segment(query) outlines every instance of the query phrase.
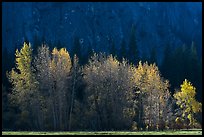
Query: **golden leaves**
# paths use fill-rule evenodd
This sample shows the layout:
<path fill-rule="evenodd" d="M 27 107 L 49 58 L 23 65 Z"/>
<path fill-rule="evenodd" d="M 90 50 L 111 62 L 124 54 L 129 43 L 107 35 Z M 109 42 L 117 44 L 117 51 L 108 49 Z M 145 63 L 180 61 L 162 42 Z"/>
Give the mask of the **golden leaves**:
<path fill-rule="evenodd" d="M 202 111 L 202 104 L 196 101 L 195 98 L 196 90 L 195 92 L 196 88 L 191 84 L 191 82 L 186 79 L 183 82 L 182 86 L 181 84 L 181 91 L 178 92 L 174 94 L 174 98 L 178 101 L 175 103 L 180 106 L 180 107 L 183 111 L 182 117 L 185 117 L 185 114 L 189 115 L 186 117 L 190 120 L 190 124 L 194 124 L 194 120 L 193 116 L 195 112 L 196 113 Z"/>
<path fill-rule="evenodd" d="M 70 72 L 72 64 L 71 63 L 71 59 L 67 50 L 65 49 L 67 48 L 62 48 L 59 50 L 56 49 L 58 48 L 54 48 L 52 51 L 52 58 L 51 62 L 50 67 L 53 72 L 60 71 L 62 71 L 58 73 L 68 74 Z"/>

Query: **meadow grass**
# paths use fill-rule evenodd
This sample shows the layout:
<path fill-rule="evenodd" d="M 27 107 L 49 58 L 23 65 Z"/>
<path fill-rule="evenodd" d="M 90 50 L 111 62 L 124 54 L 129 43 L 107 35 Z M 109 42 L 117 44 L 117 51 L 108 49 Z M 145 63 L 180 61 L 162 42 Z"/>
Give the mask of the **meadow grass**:
<path fill-rule="evenodd" d="M 202 135 L 202 129 L 198 129 L 200 130 L 185 130 L 175 131 L 171 130 L 165 131 L 140 131 L 136 132 L 126 131 L 72 131 L 66 132 L 68 131 L 60 132 L 42 132 L 24 131 L 2 131 L 2 135 Z"/>

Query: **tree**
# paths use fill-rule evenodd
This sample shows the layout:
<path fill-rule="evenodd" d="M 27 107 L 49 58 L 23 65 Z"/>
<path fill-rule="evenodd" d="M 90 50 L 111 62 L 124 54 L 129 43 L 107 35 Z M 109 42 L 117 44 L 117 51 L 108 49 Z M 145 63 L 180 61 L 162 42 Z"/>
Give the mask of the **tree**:
<path fill-rule="evenodd" d="M 182 110 L 182 114 L 181 117 L 183 121 L 185 121 L 190 120 L 187 123 L 188 126 L 193 127 L 196 123 L 196 119 L 194 117 L 195 113 L 202 111 L 202 104 L 196 101 L 195 97 L 196 93 L 195 88 L 186 78 L 185 80 L 181 86 L 181 91 L 178 92 L 174 94 L 174 98 L 176 99 L 176 103 L 180 108 Z"/>
<path fill-rule="evenodd" d="M 39 99 L 39 103 L 40 101 L 42 106 L 41 119 L 41 123 L 42 129 L 63 130 L 68 130 L 69 125 L 70 107 L 73 106 L 72 100 L 71 97 L 72 90 L 71 86 L 72 86 L 71 70 L 72 66 L 71 59 L 68 52 L 65 48 L 61 48 L 59 51 L 56 47 L 52 50 L 52 54 L 51 55 L 49 49 L 46 45 L 42 45 L 38 50 L 38 53 L 35 59 L 34 65 L 36 69 L 36 73 L 38 82 L 40 83 L 39 86 L 39 90 L 40 94 Z"/>
<path fill-rule="evenodd" d="M 84 56 L 85 60 L 84 64 L 87 64 L 90 57 L 93 56 L 94 52 L 94 48 L 93 50 L 91 46 L 89 43 L 87 50 L 87 52 L 85 58 Z"/>
<path fill-rule="evenodd" d="M 81 65 L 81 62 L 83 58 L 82 59 L 82 55 L 81 51 L 82 53 L 81 48 L 82 48 L 81 45 L 79 37 L 74 37 L 74 40 L 72 50 L 72 54 L 70 55 L 74 56 L 76 53 L 76 55 L 79 59 L 80 62 L 79 62 Z"/>
<path fill-rule="evenodd" d="M 35 70 L 36 78 L 39 83 L 39 91 L 38 100 L 40 104 L 41 108 L 39 109 L 42 111 L 38 112 L 39 123 L 39 127 L 41 130 L 46 129 L 50 125 L 52 125 L 53 119 L 48 117 L 50 117 L 53 116 L 49 114 L 48 111 L 50 112 L 51 110 L 51 97 L 50 99 L 51 91 L 51 73 L 50 68 L 51 58 L 49 49 L 50 48 L 45 45 L 42 45 L 42 46 L 38 48 L 34 62 L 34 66 Z M 47 122 L 46 119 L 49 119 Z"/>
<path fill-rule="evenodd" d="M 72 115 L 74 107 L 75 98 L 77 94 L 76 92 L 80 85 L 81 86 L 82 86 L 80 82 L 81 82 L 81 71 L 80 67 L 78 63 L 79 61 L 76 55 L 74 55 L 72 68 L 71 73 L 72 86 L 71 95 L 71 103 L 70 107 L 69 122 L 69 130 L 71 130 L 72 124 Z"/>
<path fill-rule="evenodd" d="M 10 61 L 8 61 L 9 57 L 8 54 L 9 56 L 8 51 L 6 46 L 4 49 L 3 47 L 2 54 L 2 83 L 5 84 L 6 84 L 7 79 L 6 76 L 6 72 L 8 68 L 8 64 Z M 8 63 L 6 63 L 7 61 Z"/>
<path fill-rule="evenodd" d="M 134 114 L 134 110 L 131 106 L 131 100 L 127 98 L 131 98 L 132 91 L 131 82 L 131 77 L 132 75 L 130 70 L 125 61 L 120 64 L 116 58 L 111 55 L 107 57 L 101 53 L 99 54 L 94 54 L 89 61 L 88 65 L 83 69 L 84 79 L 87 84 L 86 93 L 87 102 L 89 113 L 87 114 L 89 119 L 89 124 L 91 127 L 91 129 L 100 130 L 108 130 L 115 129 L 120 130 L 125 128 L 128 129 L 131 127 Z"/>
<path fill-rule="evenodd" d="M 149 63 L 153 63 L 151 64 L 156 63 L 157 63 L 156 52 L 156 50 L 154 46 L 151 50 L 150 54 Z"/>
<path fill-rule="evenodd" d="M 113 55 L 114 57 L 116 54 L 116 50 L 115 43 L 113 38 L 111 38 L 110 42 L 110 46 L 109 53 Z"/>
<path fill-rule="evenodd" d="M 161 71 L 165 78 L 168 78 L 171 84 L 171 86 L 172 96 L 175 88 L 179 88 L 180 85 L 178 83 L 184 79 L 186 78 L 193 82 L 194 84 L 197 88 L 198 94 L 197 93 L 197 98 L 200 102 L 201 98 L 202 90 L 201 83 L 202 79 L 201 76 L 202 70 L 201 72 L 202 66 L 201 68 L 202 64 L 200 61 L 203 59 L 199 59 L 198 55 L 197 54 L 196 46 L 194 42 L 193 41 L 191 46 L 182 45 L 184 46 L 178 47 L 176 48 L 174 52 L 172 52 L 173 49 L 169 46 L 171 45 L 167 45 L 164 51 L 164 58 L 161 67 Z"/>
<path fill-rule="evenodd" d="M 69 86 L 67 83 L 70 74 L 71 66 L 72 68 L 71 60 L 69 54 L 65 48 L 62 48 L 58 51 L 55 47 L 52 51 L 52 57 L 50 66 L 51 78 L 51 88 L 52 86 L 51 93 L 53 106 L 52 110 L 54 118 L 55 123 L 54 126 L 54 130 L 64 130 L 68 128 L 68 122 L 66 118 L 69 117 L 68 110 L 69 112 L 69 101 L 70 103 L 69 96 L 70 98 Z"/>
<path fill-rule="evenodd" d="M 13 50 L 9 51 L 7 47 L 3 47 L 5 48 L 2 48 L 2 128 L 5 129 L 14 129 L 15 125 L 15 123 L 14 122 L 17 115 L 17 111 L 15 111 L 15 109 L 10 103 L 9 96 L 8 96 L 12 91 L 12 86 L 8 79 L 6 74 L 7 74 L 8 71 L 11 71 L 12 67 L 14 67 L 15 59 L 15 51 Z"/>
<path fill-rule="evenodd" d="M 173 65 L 175 60 L 176 61 L 178 61 L 173 59 L 173 55 L 172 50 L 173 50 L 170 44 L 167 44 L 164 49 L 163 55 L 164 55 L 162 63 L 160 68 L 161 72 L 165 78 L 169 78 L 168 79 L 171 84 L 170 90 L 173 91 L 174 87 L 175 83 L 174 85 L 174 80 L 176 75 L 174 75 L 175 73 L 173 71 L 174 67 L 178 67 Z M 171 96 L 173 94 L 172 92 Z"/>
<path fill-rule="evenodd" d="M 12 93 L 10 94 L 10 98 L 14 104 L 15 104 L 20 107 L 21 111 L 21 117 L 22 119 L 27 118 L 29 119 L 24 120 L 27 122 L 32 120 L 32 117 L 36 117 L 35 108 L 35 104 L 37 103 L 35 99 L 36 97 L 36 93 L 38 90 L 38 83 L 33 72 L 33 69 L 31 65 L 32 57 L 32 51 L 30 43 L 29 45 L 25 43 L 24 44 L 22 48 L 19 53 L 18 48 L 16 51 L 16 70 L 12 69 L 8 74 L 9 81 L 11 82 L 13 87 L 12 89 Z M 28 126 L 32 127 L 32 123 L 33 124 L 36 126 L 38 125 L 31 122 Z"/>
<path fill-rule="evenodd" d="M 127 59 L 127 53 L 126 44 L 124 39 L 122 39 L 121 45 L 119 50 L 118 59 L 120 61 L 124 60 L 123 59 L 123 58 Z"/>
<path fill-rule="evenodd" d="M 42 43 L 42 42 L 38 36 L 37 35 L 37 34 L 34 35 L 33 46 L 33 55 L 36 55 L 37 53 L 38 48 L 39 48 Z"/>
<path fill-rule="evenodd" d="M 186 70 L 188 73 L 188 75 L 186 75 L 186 79 L 187 78 L 192 82 L 194 83 L 195 87 L 197 87 L 197 92 L 196 99 L 200 100 L 199 101 L 203 100 L 201 99 L 202 91 L 202 74 L 201 76 L 202 72 L 202 62 L 201 60 L 203 59 L 199 59 L 199 57 L 197 53 L 196 45 L 193 41 L 189 50 L 189 60 L 187 66 L 188 70 Z"/>
<path fill-rule="evenodd" d="M 138 45 L 137 46 L 136 35 L 136 29 L 135 25 L 132 25 L 131 31 L 130 38 L 128 46 L 128 58 L 131 63 L 136 64 L 139 60 L 139 52 L 137 47 Z"/>
<path fill-rule="evenodd" d="M 2 84 L 2 115 L 3 113 L 2 118 L 2 129 L 7 128 L 8 128 L 8 125 L 9 121 L 7 117 L 9 116 L 8 113 L 8 103 L 6 87 Z M 5 115 L 6 114 L 8 115 Z"/>
<path fill-rule="evenodd" d="M 166 124 L 167 118 L 171 112 L 170 113 L 171 106 L 169 106 L 169 102 L 170 94 L 168 89 L 169 85 L 168 81 L 163 79 L 161 76 L 157 66 L 154 64 L 147 65 L 149 64 L 146 61 L 143 65 L 140 60 L 138 67 L 133 69 L 134 73 L 133 78 L 137 89 L 135 92 L 137 95 L 138 104 L 137 105 L 138 108 L 136 108 L 139 112 L 136 119 L 137 119 L 138 125 L 140 128 L 144 129 L 145 127 L 149 129 L 157 129 L 155 128 L 163 129 Z"/>

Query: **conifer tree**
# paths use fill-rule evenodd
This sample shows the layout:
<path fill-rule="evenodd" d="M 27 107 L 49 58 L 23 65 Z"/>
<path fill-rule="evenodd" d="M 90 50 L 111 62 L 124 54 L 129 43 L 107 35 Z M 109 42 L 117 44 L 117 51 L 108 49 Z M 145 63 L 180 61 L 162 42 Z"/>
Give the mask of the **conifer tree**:
<path fill-rule="evenodd" d="M 153 63 L 151 64 L 156 63 L 157 63 L 156 50 L 154 46 L 151 50 L 150 54 L 149 63 Z"/>
<path fill-rule="evenodd" d="M 110 42 L 110 46 L 109 53 L 113 55 L 114 57 L 116 54 L 116 50 L 115 43 L 113 38 L 111 38 Z"/>
<path fill-rule="evenodd" d="M 77 37 L 74 37 L 73 47 L 72 48 L 72 53 L 71 54 L 74 58 L 75 53 L 76 55 L 79 59 L 80 62 L 79 63 L 80 65 L 83 58 L 82 59 L 82 55 L 81 51 L 82 53 L 81 49 L 82 49 L 79 37 L 75 36 Z"/>
<path fill-rule="evenodd" d="M 138 47 L 137 43 L 136 36 L 136 26 L 134 25 L 132 25 L 130 36 L 130 38 L 128 46 L 128 58 L 131 63 L 136 64 L 138 63 L 139 59 L 139 53 L 137 45 Z"/>
<path fill-rule="evenodd" d="M 119 49 L 118 60 L 121 61 L 123 60 L 123 58 L 127 59 L 127 53 L 126 44 L 124 39 L 123 38 Z"/>

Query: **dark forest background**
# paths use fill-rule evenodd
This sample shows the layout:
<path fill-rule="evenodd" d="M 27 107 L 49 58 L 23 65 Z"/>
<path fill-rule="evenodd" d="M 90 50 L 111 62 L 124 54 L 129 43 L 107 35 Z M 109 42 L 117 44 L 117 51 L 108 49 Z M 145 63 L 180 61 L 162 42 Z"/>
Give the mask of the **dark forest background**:
<path fill-rule="evenodd" d="M 184 79 L 191 81 L 196 88 L 196 99 L 202 103 L 202 44 L 201 23 L 202 25 L 201 3 L 174 3 L 170 4 L 166 3 L 135 3 L 130 7 L 131 3 L 86 3 L 82 4 L 70 3 L 65 4 L 56 2 L 57 3 L 6 3 L 2 3 L 3 13 L 3 24 L 2 37 L 3 35 L 2 58 L 2 115 L 3 125 L 2 129 L 18 129 L 19 121 L 19 108 L 12 106 L 8 99 L 8 95 L 12 90 L 12 86 L 5 74 L 15 67 L 15 55 L 16 49 L 21 49 L 24 41 L 31 42 L 33 52 L 33 56 L 37 55 L 37 49 L 43 44 L 47 44 L 52 50 L 55 46 L 59 49 L 64 47 L 68 49 L 71 59 L 76 54 L 79 59 L 79 66 L 85 66 L 93 53 L 105 52 L 106 56 L 111 54 L 121 61 L 124 57 L 128 62 L 137 66 L 140 60 L 144 62 L 152 63 L 156 63 L 161 73 L 162 77 L 169 80 L 170 86 L 170 92 L 173 96 L 175 89 L 179 89 Z M 83 90 L 83 86 L 78 90 Z M 23 129 L 25 127 L 19 127 Z"/>

